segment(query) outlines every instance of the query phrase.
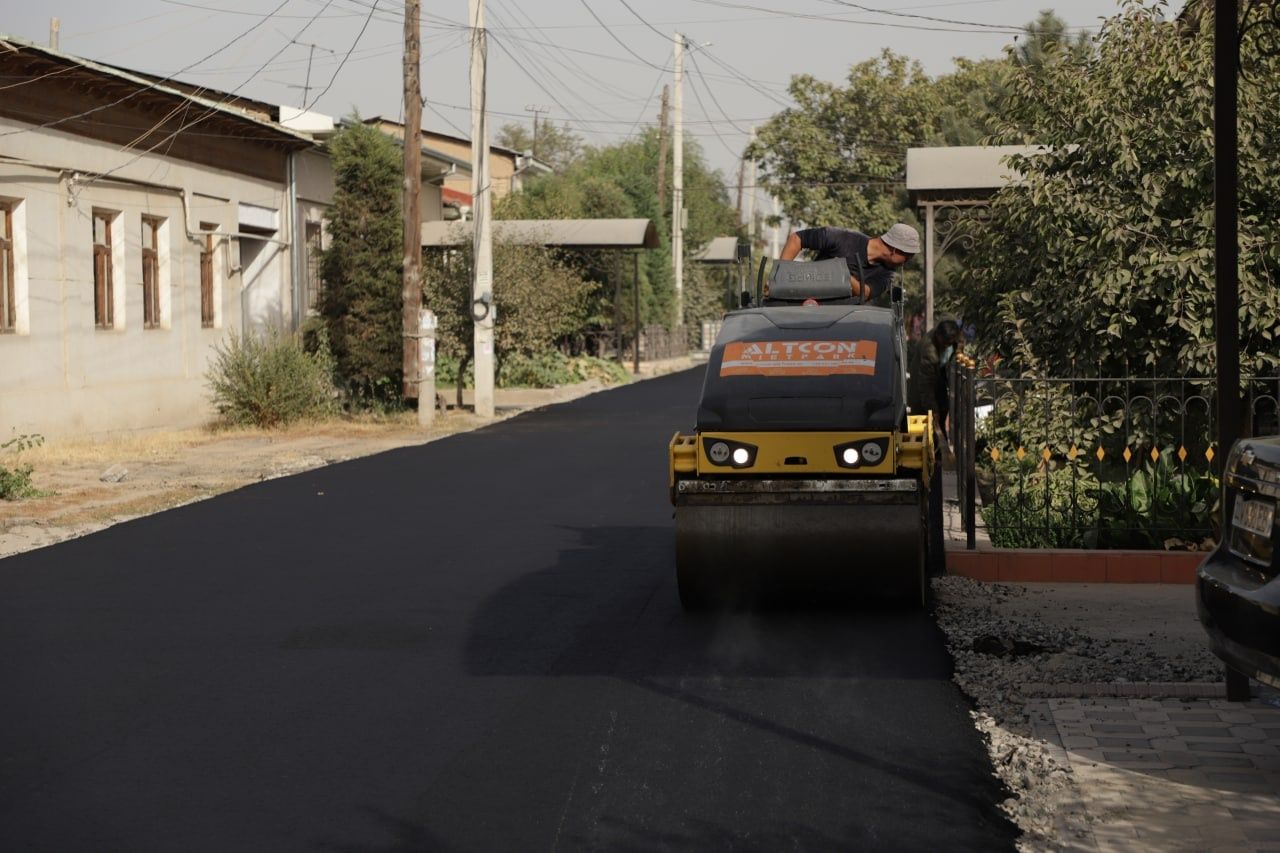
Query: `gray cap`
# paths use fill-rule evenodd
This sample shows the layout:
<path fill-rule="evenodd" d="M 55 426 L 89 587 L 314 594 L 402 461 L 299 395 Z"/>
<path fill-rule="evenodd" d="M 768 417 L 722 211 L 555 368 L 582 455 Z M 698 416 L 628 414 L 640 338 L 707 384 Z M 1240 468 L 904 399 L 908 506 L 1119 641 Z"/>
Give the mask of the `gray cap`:
<path fill-rule="evenodd" d="M 898 223 L 889 228 L 880 238 L 885 244 L 906 254 L 917 254 L 920 250 L 920 240 L 918 232 L 912 226 L 902 223 Z"/>

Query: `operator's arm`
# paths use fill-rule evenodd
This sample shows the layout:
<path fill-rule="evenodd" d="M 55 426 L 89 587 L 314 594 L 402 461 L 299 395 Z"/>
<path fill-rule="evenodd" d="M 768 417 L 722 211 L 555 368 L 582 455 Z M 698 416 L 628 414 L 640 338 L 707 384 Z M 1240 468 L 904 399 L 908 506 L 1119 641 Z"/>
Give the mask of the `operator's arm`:
<path fill-rule="evenodd" d="M 780 253 L 779 260 L 792 260 L 798 255 L 802 247 L 800 236 L 796 232 L 792 232 L 789 236 Z"/>

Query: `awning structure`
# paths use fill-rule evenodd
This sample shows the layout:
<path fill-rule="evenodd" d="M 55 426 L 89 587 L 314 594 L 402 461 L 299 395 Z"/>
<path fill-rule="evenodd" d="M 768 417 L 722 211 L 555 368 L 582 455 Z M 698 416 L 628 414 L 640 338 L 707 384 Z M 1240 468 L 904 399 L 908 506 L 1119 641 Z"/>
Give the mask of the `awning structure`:
<path fill-rule="evenodd" d="M 719 236 L 711 239 L 702 250 L 694 254 L 692 258 L 694 262 L 705 264 L 725 265 L 735 263 L 744 257 L 747 247 L 745 242 L 734 236 Z"/>
<path fill-rule="evenodd" d="M 936 263 L 958 235 L 954 230 L 946 229 L 938 245 L 938 212 L 956 212 L 963 208 L 987 207 L 991 196 L 1002 187 L 1021 182 L 1021 176 L 1004 162 L 1009 155 L 1033 154 L 1044 150 L 1042 146 L 1006 146 L 968 146 L 913 148 L 907 150 L 906 181 L 909 197 L 925 212 L 925 278 L 926 328 L 932 329 L 934 322 L 934 272 Z"/>
<path fill-rule="evenodd" d="M 571 220 L 495 220 L 492 224 L 492 234 L 495 241 L 526 245 L 536 245 L 583 249 L 652 249 L 660 246 L 655 225 L 648 219 L 575 219 Z M 472 241 L 473 221 L 437 222 L 422 223 L 422 244 L 424 248 L 436 248 L 468 244 Z"/>

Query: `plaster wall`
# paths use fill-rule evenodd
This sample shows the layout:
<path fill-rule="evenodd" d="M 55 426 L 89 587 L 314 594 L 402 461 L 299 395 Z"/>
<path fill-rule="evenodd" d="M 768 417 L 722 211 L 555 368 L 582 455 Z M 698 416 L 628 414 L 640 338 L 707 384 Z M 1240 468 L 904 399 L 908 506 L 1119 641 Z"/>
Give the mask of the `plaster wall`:
<path fill-rule="evenodd" d="M 118 145 L 0 118 L 0 131 L 27 130 L 4 138 L 4 160 L 0 161 L 0 197 L 21 200 L 24 214 L 27 299 L 19 333 L 0 335 L 0 440 L 16 434 L 39 433 L 49 437 L 199 425 L 212 417 L 204 374 L 218 343 L 242 327 L 242 287 L 237 216 L 241 202 L 284 211 L 288 201 L 283 176 L 276 182 L 151 154 L 123 153 Z M 113 282 L 118 302 L 114 329 L 94 327 L 93 209 L 115 212 Z M 143 328 L 141 216 L 162 217 L 161 327 Z M 223 234 L 215 237 L 216 327 L 201 327 L 200 258 L 204 237 L 193 235 L 203 223 L 215 224 Z M 286 250 L 274 253 L 269 298 L 282 318 L 290 313 L 290 272 Z M 113 171 L 107 179 L 90 180 L 92 174 Z M 229 146 L 227 162 L 235 162 L 234 146 Z M 184 189 L 190 206 L 184 211 Z"/>

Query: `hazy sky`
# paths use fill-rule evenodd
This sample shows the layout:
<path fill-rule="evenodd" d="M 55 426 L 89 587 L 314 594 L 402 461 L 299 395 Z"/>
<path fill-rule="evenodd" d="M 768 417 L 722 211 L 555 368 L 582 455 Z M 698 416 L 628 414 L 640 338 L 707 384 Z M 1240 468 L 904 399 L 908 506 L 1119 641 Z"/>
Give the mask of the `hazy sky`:
<path fill-rule="evenodd" d="M 662 84 L 671 81 L 672 32 L 680 31 L 697 46 L 686 60 L 685 115 L 687 133 L 698 138 L 714 165 L 736 179 L 737 159 L 750 128 L 789 103 L 785 88 L 791 75 L 804 72 L 833 82 L 842 79 L 850 65 L 888 48 L 919 60 L 931 75 L 949 71 L 954 57 L 997 57 L 1021 27 L 1050 5 L 1042 0 L 868 0 L 863 9 L 840 0 L 486 0 L 486 24 L 490 30 L 489 95 L 491 127 L 531 118 L 525 107 L 546 107 L 551 120 L 567 123 L 589 143 L 611 142 L 656 121 Z M 3 0 L 0 31 L 47 44 L 50 15 L 61 18 L 61 50 L 118 65 L 165 75 L 274 103 L 300 105 L 307 101 L 324 113 L 401 116 L 402 4 L 391 0 L 148 0 L 49 0 L 43 3 Z M 422 0 L 424 126 L 469 136 L 467 0 Z M 1095 31 L 1101 19 L 1116 12 L 1116 0 L 1071 0 L 1055 7 L 1071 27 Z"/>

